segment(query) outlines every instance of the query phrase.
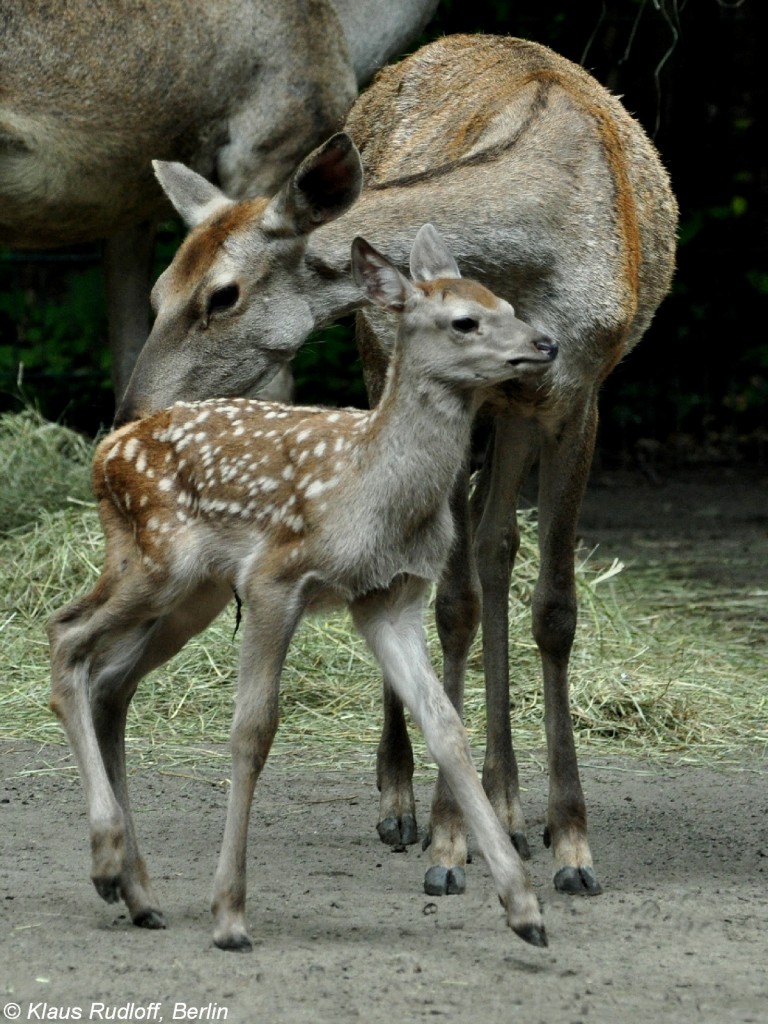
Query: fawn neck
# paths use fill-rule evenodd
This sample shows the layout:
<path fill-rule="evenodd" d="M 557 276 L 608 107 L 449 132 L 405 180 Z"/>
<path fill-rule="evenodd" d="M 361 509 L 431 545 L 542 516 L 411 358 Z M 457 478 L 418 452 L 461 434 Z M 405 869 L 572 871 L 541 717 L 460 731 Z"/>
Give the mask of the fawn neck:
<path fill-rule="evenodd" d="M 468 447 L 474 408 L 471 393 L 445 384 L 428 373 L 411 358 L 410 345 L 406 329 L 401 326 L 381 400 L 371 415 L 369 429 L 362 440 L 366 469 L 365 487 L 374 506 L 389 511 L 406 530 L 418 524 L 426 524 L 430 515 L 437 514 L 447 500 L 452 485 Z"/>

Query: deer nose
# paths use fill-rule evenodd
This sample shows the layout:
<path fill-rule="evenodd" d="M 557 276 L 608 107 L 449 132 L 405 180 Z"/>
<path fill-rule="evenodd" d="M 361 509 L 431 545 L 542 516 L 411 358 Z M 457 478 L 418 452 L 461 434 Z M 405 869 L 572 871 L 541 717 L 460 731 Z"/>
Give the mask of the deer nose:
<path fill-rule="evenodd" d="M 540 335 L 535 338 L 533 342 L 536 349 L 542 353 L 549 356 L 549 360 L 554 360 L 558 353 L 559 347 L 557 342 L 544 335 Z"/>

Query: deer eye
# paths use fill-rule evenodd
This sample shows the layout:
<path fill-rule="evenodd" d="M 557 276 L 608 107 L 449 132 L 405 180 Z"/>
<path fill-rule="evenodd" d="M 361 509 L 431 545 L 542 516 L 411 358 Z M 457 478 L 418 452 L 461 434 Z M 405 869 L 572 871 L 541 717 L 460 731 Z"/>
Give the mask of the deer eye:
<path fill-rule="evenodd" d="M 229 284 L 213 291 L 209 297 L 208 302 L 208 315 L 214 314 L 218 312 L 222 312 L 232 308 L 238 300 L 240 294 L 240 290 L 238 284 Z"/>
<path fill-rule="evenodd" d="M 479 322 L 475 319 L 471 317 L 462 317 L 454 319 L 451 323 L 451 327 L 460 334 L 467 334 L 477 330 L 479 327 Z"/>

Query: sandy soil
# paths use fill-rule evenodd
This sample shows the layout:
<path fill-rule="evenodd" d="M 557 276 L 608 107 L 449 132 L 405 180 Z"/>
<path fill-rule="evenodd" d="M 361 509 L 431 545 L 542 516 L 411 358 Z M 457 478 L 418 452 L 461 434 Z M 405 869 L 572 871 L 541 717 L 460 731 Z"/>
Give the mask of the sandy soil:
<path fill-rule="evenodd" d="M 0 1017 L 12 1019 L 222 1020 L 271 1024 L 365 1020 L 369 1024 L 429 1020 L 571 1024 L 766 1022 L 768 1018 L 768 792 L 765 764 L 745 764 L 740 771 L 672 767 L 625 758 L 582 760 L 592 843 L 604 895 L 589 899 L 563 896 L 552 889 L 549 857 L 540 840 L 546 801 L 546 777 L 534 763 L 522 765 L 532 853 L 531 872 L 544 904 L 550 947 L 531 949 L 506 928 L 482 857 L 474 856 L 465 897 L 429 898 L 421 891 L 426 858 L 418 846 L 399 854 L 380 844 L 374 829 L 378 805 L 372 776 L 310 773 L 271 760 L 257 789 L 251 832 L 248 915 L 255 948 L 250 954 L 226 954 L 213 947 L 207 903 L 226 809 L 223 770 L 220 778 L 139 772 L 132 780 L 136 818 L 145 854 L 169 922 L 167 931 L 149 932 L 131 926 L 120 908 L 101 903 L 88 879 L 88 838 L 80 784 L 66 749 L 17 743 L 0 745 L 0 907 Z M 721 478 L 692 488 L 677 476 L 659 489 L 630 474 L 595 479 L 584 510 L 583 536 L 625 557 L 665 557 L 684 548 L 702 551 L 702 572 L 730 588 L 764 586 L 768 551 L 764 490 Z M 418 789 L 421 825 L 426 822 L 430 793 L 426 783 Z"/>

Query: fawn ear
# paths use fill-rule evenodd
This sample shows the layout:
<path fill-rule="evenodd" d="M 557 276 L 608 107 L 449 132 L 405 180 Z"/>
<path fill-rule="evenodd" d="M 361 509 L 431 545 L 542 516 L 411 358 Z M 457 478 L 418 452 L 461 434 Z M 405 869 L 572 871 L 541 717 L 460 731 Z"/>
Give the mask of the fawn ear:
<path fill-rule="evenodd" d="M 410 257 L 410 269 L 412 279 L 416 281 L 428 281 L 440 278 L 460 278 L 460 271 L 443 238 L 431 224 L 425 224 L 418 231 L 413 244 Z"/>
<path fill-rule="evenodd" d="M 391 262 L 361 237 L 357 236 L 353 240 L 351 257 L 352 275 L 355 282 L 365 293 L 368 299 L 375 304 L 392 311 L 402 311 L 407 299 L 415 290 L 412 285 L 397 269 Z"/>
<path fill-rule="evenodd" d="M 356 201 L 362 188 L 363 178 L 362 165 L 359 153 L 351 139 L 346 133 L 340 132 L 333 136 L 306 157 L 271 201 L 262 216 L 261 226 L 267 233 L 285 237 L 301 236 L 340 216 Z"/>
<path fill-rule="evenodd" d="M 181 218 L 189 228 L 193 228 L 213 214 L 233 205 L 233 201 L 206 179 L 181 163 L 153 160 L 153 167 L 158 181 Z"/>

